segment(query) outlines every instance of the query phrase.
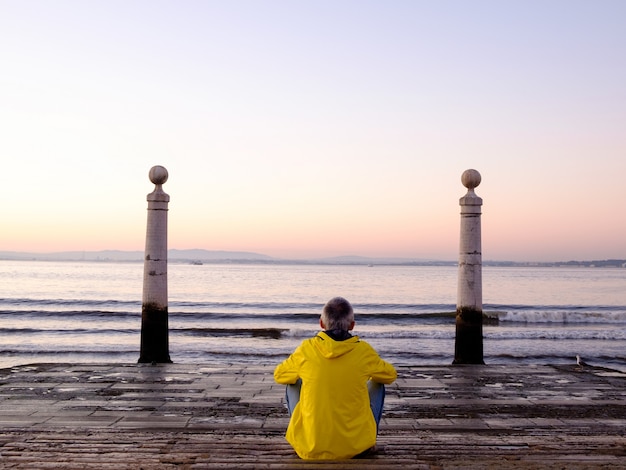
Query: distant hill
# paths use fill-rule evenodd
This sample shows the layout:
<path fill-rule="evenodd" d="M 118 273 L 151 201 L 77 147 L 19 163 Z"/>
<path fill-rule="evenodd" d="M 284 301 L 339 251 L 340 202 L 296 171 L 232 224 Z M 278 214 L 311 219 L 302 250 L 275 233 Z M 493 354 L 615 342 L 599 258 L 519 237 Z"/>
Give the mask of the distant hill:
<path fill-rule="evenodd" d="M 0 253 L 0 259 L 5 260 L 31 260 L 56 261 L 143 261 L 144 255 L 144 251 L 133 251 L 104 250 L 100 251 L 72 251 L 48 253 L 11 252 L 5 251 Z M 196 249 L 182 250 L 172 249 L 168 251 L 168 261 L 181 262 L 239 261 L 270 261 L 274 259 L 269 256 L 261 254 L 249 252 L 229 251 L 216 251 Z"/>
<path fill-rule="evenodd" d="M 193 261 L 226 261 L 230 260 L 237 261 L 272 261 L 276 260 L 275 258 L 262 254 L 252 252 L 236 251 L 224 251 L 214 250 L 192 249 L 182 250 L 174 249 L 170 249 L 168 252 L 168 260 L 188 261 L 192 262 Z M 143 253 L 141 253 L 141 259 L 143 259 Z"/>

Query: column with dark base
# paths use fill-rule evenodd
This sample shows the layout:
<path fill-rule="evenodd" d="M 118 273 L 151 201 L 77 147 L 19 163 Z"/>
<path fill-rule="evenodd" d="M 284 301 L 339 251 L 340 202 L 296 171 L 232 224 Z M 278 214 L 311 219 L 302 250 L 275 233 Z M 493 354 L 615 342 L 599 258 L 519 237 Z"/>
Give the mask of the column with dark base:
<path fill-rule="evenodd" d="M 147 196 L 148 206 L 147 226 L 144 265 L 142 309 L 141 344 L 139 363 L 170 363 L 168 331 L 168 300 L 167 265 L 167 220 L 169 197 L 163 190 L 162 185 L 168 180 L 168 172 L 163 166 L 155 166 L 150 169 L 149 178 L 155 185 L 154 191 Z"/>
<path fill-rule="evenodd" d="M 457 298 L 456 321 L 455 356 L 453 364 L 484 364 L 483 353 L 483 345 L 482 278 L 481 225 L 481 213 L 482 199 L 475 194 L 474 189 L 481 183 L 481 176 L 478 171 L 470 169 L 464 172 L 461 179 L 463 184 L 468 190 L 466 195 L 460 199 L 461 213 L 459 265 Z"/>

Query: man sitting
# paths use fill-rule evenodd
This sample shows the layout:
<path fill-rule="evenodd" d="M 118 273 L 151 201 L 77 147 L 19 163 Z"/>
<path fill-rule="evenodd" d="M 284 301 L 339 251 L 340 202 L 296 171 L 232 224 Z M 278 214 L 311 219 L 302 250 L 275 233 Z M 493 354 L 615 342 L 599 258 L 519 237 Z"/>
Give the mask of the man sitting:
<path fill-rule="evenodd" d="M 276 382 L 287 385 L 286 399 L 290 414 L 290 420 L 285 437 L 302 459 L 342 459 L 351 458 L 367 451 L 375 445 L 378 427 L 382 414 L 385 392 L 384 384 L 390 384 L 396 379 L 397 373 L 393 366 L 380 358 L 378 354 L 369 344 L 350 334 L 355 325 L 353 308 L 345 298 L 337 297 L 332 299 L 324 306 L 319 325 L 324 330 L 314 337 L 304 340 L 289 357 L 275 368 L 274 375 Z"/>

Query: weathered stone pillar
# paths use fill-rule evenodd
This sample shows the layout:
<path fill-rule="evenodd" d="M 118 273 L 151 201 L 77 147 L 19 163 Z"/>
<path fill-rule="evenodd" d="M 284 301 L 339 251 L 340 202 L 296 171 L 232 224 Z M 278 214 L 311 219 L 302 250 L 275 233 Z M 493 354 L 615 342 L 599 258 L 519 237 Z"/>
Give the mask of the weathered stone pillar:
<path fill-rule="evenodd" d="M 459 264 L 456 321 L 455 356 L 453 364 L 484 364 L 483 353 L 483 340 L 482 325 L 483 321 L 482 302 L 482 263 L 481 240 L 481 213 L 482 199 L 475 194 L 474 189 L 481 183 L 481 175 L 477 170 L 469 169 L 463 173 L 461 179 L 463 184 L 468 190 L 466 195 L 460 199 L 461 212 Z"/>
<path fill-rule="evenodd" d="M 139 363 L 170 363 L 168 331 L 168 295 L 167 272 L 167 218 L 169 195 L 163 191 L 162 186 L 168 179 L 168 172 L 163 166 L 153 166 L 149 173 L 149 178 L 155 185 L 154 191 L 147 196 L 148 205 L 144 268 L 142 308 L 141 347 Z"/>

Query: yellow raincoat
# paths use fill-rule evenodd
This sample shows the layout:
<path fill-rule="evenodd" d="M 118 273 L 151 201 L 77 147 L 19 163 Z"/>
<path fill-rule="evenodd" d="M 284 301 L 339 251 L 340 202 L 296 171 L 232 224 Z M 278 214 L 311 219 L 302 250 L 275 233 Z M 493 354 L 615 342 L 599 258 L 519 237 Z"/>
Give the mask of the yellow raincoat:
<path fill-rule="evenodd" d="M 323 331 L 316 336 L 303 341 L 290 357 L 276 367 L 274 373 L 275 381 L 282 384 L 294 384 L 298 378 L 302 379 L 300 399 L 293 412 L 286 433 L 286 439 L 302 459 L 342 459 L 351 458 L 375 445 L 376 439 L 376 423 L 370 407 L 367 383 L 369 379 L 386 384 L 392 383 L 396 378 L 397 374 L 393 366 L 380 358 L 376 351 L 367 343 L 355 336 L 343 341 L 335 341 Z"/>

